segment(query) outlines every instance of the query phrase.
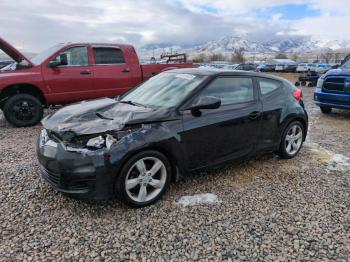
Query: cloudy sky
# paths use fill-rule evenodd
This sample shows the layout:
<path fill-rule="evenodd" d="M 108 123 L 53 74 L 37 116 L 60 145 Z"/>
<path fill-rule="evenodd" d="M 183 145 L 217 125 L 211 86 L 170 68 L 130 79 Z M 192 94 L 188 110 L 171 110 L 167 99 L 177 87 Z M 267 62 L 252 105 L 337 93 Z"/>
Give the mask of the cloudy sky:
<path fill-rule="evenodd" d="M 222 36 L 233 35 L 244 36 L 251 40 L 266 40 L 291 36 L 308 36 L 330 40 L 350 40 L 350 0 L 214 0 L 78 0 L 0 0 L 0 36 L 12 43 L 17 47 L 29 51 L 37 52 L 59 42 L 77 42 L 81 41 L 90 42 L 126 42 L 134 44 L 138 47 L 151 44 L 167 44 L 188 46 L 205 42 Z"/>

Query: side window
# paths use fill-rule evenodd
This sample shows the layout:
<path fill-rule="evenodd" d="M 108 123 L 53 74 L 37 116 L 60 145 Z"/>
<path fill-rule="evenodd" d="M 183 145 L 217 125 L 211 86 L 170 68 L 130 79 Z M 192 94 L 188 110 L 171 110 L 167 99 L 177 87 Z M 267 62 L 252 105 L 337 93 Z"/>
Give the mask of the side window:
<path fill-rule="evenodd" d="M 222 105 L 237 103 L 249 102 L 254 100 L 254 93 L 253 82 L 251 78 L 235 77 L 221 77 L 216 79 L 211 83 L 202 91 L 201 96 L 213 96 L 221 99 Z"/>
<path fill-rule="evenodd" d="M 60 53 L 57 57 L 52 60 L 60 62 L 64 54 L 67 59 L 67 66 L 85 66 L 89 64 L 88 59 L 88 52 L 87 47 L 83 46 L 78 46 L 80 47 L 75 47 L 69 48 Z"/>
<path fill-rule="evenodd" d="M 126 62 L 125 61 L 122 50 L 117 48 L 103 47 L 94 47 L 93 50 L 95 62 L 96 65 L 100 65 L 119 64 L 123 64 Z"/>
<path fill-rule="evenodd" d="M 265 79 L 258 79 L 259 84 L 261 93 L 264 96 L 269 94 L 281 88 L 281 83 L 277 81 L 273 80 Z"/>

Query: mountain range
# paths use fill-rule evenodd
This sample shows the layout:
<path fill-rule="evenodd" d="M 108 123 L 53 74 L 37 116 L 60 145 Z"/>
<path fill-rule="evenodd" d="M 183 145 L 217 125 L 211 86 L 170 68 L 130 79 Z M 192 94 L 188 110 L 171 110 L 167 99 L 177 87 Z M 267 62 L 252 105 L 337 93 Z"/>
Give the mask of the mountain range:
<path fill-rule="evenodd" d="M 315 40 L 306 38 L 294 37 L 287 38 L 280 40 L 274 40 L 262 42 L 252 41 L 242 37 L 234 36 L 227 36 L 214 40 L 213 40 L 203 44 L 187 47 L 164 45 L 153 45 L 144 47 L 138 50 L 141 57 L 150 57 L 154 55 L 156 57 L 165 52 L 179 53 L 184 52 L 188 54 L 191 57 L 201 54 L 209 55 L 218 54 L 226 55 L 231 54 L 236 49 L 244 48 L 245 55 L 271 55 L 279 53 L 291 53 L 302 54 L 314 52 L 317 53 L 321 53 L 335 51 L 339 49 L 350 48 L 350 41 L 330 40 L 331 41 L 319 40 Z"/>

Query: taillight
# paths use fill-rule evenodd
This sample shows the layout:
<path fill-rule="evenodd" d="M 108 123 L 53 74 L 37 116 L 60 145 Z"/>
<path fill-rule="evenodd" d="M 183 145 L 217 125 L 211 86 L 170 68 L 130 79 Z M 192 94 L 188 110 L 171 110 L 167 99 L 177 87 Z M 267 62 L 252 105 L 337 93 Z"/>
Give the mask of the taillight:
<path fill-rule="evenodd" d="M 302 90 L 297 88 L 298 89 L 295 89 L 294 93 L 293 91 L 293 96 L 296 100 L 301 101 L 303 97 Z"/>

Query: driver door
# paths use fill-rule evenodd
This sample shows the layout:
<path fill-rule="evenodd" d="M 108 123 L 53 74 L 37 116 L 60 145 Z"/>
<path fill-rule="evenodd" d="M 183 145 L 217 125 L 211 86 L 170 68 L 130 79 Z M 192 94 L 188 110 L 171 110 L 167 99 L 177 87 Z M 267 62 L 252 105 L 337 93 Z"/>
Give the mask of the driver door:
<path fill-rule="evenodd" d="M 55 103 L 67 103 L 96 97 L 93 82 L 93 74 L 92 69 L 89 63 L 89 58 L 88 47 L 84 45 L 67 48 L 54 58 L 51 60 L 59 62 L 62 57 L 66 57 L 65 65 L 60 65 L 56 67 L 52 68 L 47 65 L 43 66 L 44 75 L 45 81 L 50 91 L 51 100 Z"/>
<path fill-rule="evenodd" d="M 257 98 L 256 88 L 251 77 L 229 77 L 218 77 L 200 92 L 199 96 L 213 96 L 221 99 L 221 106 L 217 109 L 209 109 L 201 110 L 201 115 L 193 114 L 190 110 L 184 111 L 183 115 L 184 131 L 182 136 L 186 149 L 189 169 L 194 169 L 217 164 L 224 161 L 244 156 L 253 152 L 259 135 L 262 105 Z"/>

